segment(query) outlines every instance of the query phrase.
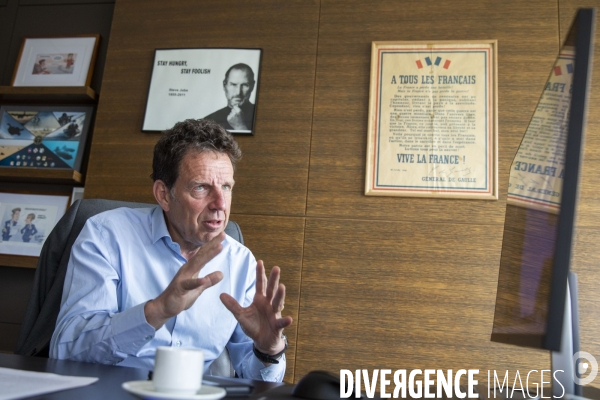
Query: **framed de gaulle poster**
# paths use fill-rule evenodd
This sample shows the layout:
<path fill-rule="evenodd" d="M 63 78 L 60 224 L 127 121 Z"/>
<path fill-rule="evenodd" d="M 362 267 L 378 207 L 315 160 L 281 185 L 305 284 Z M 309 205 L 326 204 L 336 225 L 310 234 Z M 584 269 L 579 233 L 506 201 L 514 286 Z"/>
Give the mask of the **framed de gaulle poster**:
<path fill-rule="evenodd" d="M 373 42 L 372 47 L 365 194 L 380 196 L 442 197 L 497 200 L 498 196 L 497 173 L 497 40 L 453 42 L 444 41 L 432 42 Z"/>

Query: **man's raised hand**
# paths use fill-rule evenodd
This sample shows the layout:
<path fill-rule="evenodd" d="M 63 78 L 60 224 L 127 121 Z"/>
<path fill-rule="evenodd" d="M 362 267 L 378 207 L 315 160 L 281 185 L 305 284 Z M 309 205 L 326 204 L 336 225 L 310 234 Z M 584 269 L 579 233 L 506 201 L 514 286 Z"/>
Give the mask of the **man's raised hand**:
<path fill-rule="evenodd" d="M 282 317 L 280 312 L 284 309 L 285 293 L 285 286 L 279 282 L 280 270 L 278 266 L 274 266 L 267 281 L 263 261 L 258 260 L 256 270 L 256 292 L 252 303 L 246 308 L 241 307 L 233 297 L 223 292 L 220 297 L 225 306 L 229 309 L 240 324 L 243 330 L 254 342 L 255 347 L 262 353 L 273 355 L 283 351 L 285 344 L 282 335 L 282 330 L 292 324 L 292 317 Z"/>
<path fill-rule="evenodd" d="M 203 291 L 220 282 L 223 278 L 222 272 L 218 271 L 209 274 L 202 278 L 198 278 L 201 269 L 222 250 L 222 242 L 225 238 L 225 233 L 222 232 L 211 240 L 203 245 L 193 257 L 185 264 L 181 267 L 171 282 L 167 287 L 157 298 L 146 303 L 144 310 L 146 318 L 149 324 L 158 329 L 172 317 L 191 307 Z"/>

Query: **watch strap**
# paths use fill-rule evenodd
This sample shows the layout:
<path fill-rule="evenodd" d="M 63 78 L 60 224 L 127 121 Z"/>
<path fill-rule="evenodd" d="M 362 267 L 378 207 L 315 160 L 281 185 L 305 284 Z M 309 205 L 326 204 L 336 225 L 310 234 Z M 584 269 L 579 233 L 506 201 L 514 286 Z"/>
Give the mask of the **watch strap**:
<path fill-rule="evenodd" d="M 279 360 L 283 354 L 284 354 L 288 347 L 288 343 L 286 335 L 282 335 L 282 339 L 284 340 L 284 345 L 285 343 L 284 349 L 280 352 L 276 354 L 272 355 L 267 354 L 259 351 L 253 343 L 253 351 L 255 356 L 261 361 L 267 363 L 275 364 L 279 364 Z"/>

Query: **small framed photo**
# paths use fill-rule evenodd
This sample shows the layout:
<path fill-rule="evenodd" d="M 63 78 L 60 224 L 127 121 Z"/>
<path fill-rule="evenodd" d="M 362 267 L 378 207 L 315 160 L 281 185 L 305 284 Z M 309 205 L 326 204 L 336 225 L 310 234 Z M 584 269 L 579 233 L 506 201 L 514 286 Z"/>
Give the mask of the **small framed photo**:
<path fill-rule="evenodd" d="M 0 224 L 1 228 L 0 243 L 0 253 L 13 255 L 34 256 L 39 256 L 44 242 L 56 224 L 66 211 L 70 196 L 38 195 L 7 193 L 0 192 Z"/>
<path fill-rule="evenodd" d="M 93 106 L 30 106 L 6 105 L 0 107 L 0 168 L 70 169 L 80 172 L 93 112 Z"/>
<path fill-rule="evenodd" d="M 147 132 L 160 131 L 171 128 L 175 123 L 191 118 L 204 118 L 213 120 L 221 125 L 231 133 L 252 135 L 254 131 L 255 115 L 258 94 L 261 57 L 262 49 L 201 48 L 199 49 L 156 49 L 144 120 L 142 130 Z"/>
<path fill-rule="evenodd" d="M 12 82 L 12 86 L 89 86 L 91 82 L 100 36 L 96 34 L 71 37 L 25 38 L 22 44 Z"/>

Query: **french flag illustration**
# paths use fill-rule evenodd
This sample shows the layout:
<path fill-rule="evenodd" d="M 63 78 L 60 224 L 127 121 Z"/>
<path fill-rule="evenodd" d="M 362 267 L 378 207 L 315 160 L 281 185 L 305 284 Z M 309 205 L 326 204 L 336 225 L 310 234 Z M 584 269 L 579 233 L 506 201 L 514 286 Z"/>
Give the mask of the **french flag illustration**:
<path fill-rule="evenodd" d="M 416 60 L 416 64 L 418 68 L 418 69 L 422 69 L 424 67 L 423 62 L 424 61 L 427 66 L 439 66 L 443 62 L 442 58 L 438 56 L 439 57 L 436 57 L 434 61 L 432 61 L 432 57 L 425 57 L 424 60 Z M 442 67 L 447 70 L 450 66 L 452 60 L 446 59 L 443 64 Z"/>
<path fill-rule="evenodd" d="M 562 67 L 560 66 L 555 66 L 554 69 L 554 73 L 557 77 L 558 76 L 562 75 L 564 71 Z M 565 66 L 567 75 L 568 74 L 572 74 L 573 72 L 573 64 L 571 63 Z"/>

